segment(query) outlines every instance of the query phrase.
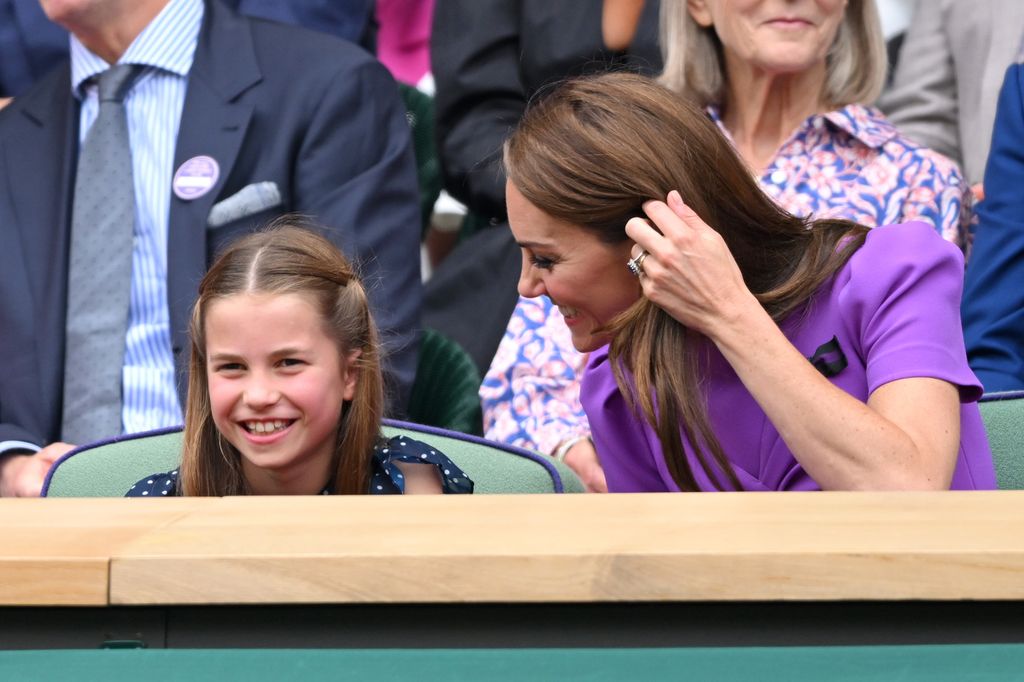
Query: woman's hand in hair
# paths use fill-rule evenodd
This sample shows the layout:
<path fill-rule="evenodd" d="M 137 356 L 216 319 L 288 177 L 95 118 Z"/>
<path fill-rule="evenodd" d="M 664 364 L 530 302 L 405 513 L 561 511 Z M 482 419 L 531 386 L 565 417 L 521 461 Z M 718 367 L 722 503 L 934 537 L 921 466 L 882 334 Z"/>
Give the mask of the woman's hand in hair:
<path fill-rule="evenodd" d="M 640 280 L 645 296 L 681 323 L 713 339 L 722 325 L 733 325 L 749 311 L 763 310 L 747 288 L 737 265 L 722 237 L 685 204 L 678 192 L 672 190 L 665 201 L 648 201 L 643 205 L 650 222 L 635 217 L 626 224 L 626 233 L 638 245 L 633 248 L 633 256 L 639 255 L 641 247 L 648 255 L 643 259 Z"/>
<path fill-rule="evenodd" d="M 865 404 L 825 378 L 784 334 L 744 284 L 738 268 L 723 240 L 672 192 L 666 202 L 648 202 L 643 209 L 662 235 L 638 217 L 629 221 L 626 233 L 650 254 L 643 260 L 641 281 L 645 295 L 674 318 L 709 337 L 769 419 L 802 467 L 825 490 L 879 490 L 948 489 L 954 472 L 960 438 L 959 393 L 955 385 L 936 378 L 916 377 L 893 380 L 875 389 Z"/>

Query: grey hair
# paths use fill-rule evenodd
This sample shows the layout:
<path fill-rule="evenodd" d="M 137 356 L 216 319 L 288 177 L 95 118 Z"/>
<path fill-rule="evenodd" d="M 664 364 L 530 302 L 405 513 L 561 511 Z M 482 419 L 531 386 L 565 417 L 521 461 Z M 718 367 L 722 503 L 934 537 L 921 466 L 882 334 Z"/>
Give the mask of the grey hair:
<path fill-rule="evenodd" d="M 886 50 L 875 0 L 849 0 L 836 36 L 827 56 L 827 73 L 822 98 L 831 109 L 855 103 L 870 104 L 877 99 L 885 82 L 887 70 Z M 723 47 L 713 27 L 702 27 L 691 17 L 686 0 L 668 0 L 661 3 L 660 34 L 664 68 L 659 80 L 663 85 L 683 94 L 701 106 L 722 105 L 725 93 L 725 71 Z"/>

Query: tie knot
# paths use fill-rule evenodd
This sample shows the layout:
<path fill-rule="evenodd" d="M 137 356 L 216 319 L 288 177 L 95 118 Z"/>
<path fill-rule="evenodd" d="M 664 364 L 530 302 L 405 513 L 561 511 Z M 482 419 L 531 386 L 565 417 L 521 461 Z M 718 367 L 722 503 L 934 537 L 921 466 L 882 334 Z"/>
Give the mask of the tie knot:
<path fill-rule="evenodd" d="M 116 64 L 100 74 L 98 78 L 99 98 L 101 102 L 108 101 L 121 102 L 131 88 L 136 78 L 143 68 L 139 65 L 131 64 Z"/>

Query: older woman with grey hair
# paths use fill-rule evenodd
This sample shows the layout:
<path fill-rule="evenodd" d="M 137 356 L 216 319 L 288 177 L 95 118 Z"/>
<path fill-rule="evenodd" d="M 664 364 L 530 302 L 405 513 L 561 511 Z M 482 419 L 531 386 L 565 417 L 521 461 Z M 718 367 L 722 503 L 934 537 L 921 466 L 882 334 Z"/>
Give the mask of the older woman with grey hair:
<path fill-rule="evenodd" d="M 918 220 L 928 223 L 949 240 L 962 244 L 970 210 L 968 188 L 954 162 L 905 138 L 872 106 L 885 80 L 886 56 L 874 0 L 682 0 L 662 3 L 661 26 L 665 67 L 660 81 L 700 105 L 737 150 L 768 195 L 791 214 L 821 218 L 843 218 L 871 227 Z M 558 443 L 553 449 L 588 480 L 599 478 L 600 460 L 587 436 L 587 422 L 579 402 L 578 374 L 586 360 L 570 345 L 563 320 L 578 311 L 558 308 L 546 298 L 520 300 L 481 389 L 487 436 L 529 447 L 531 443 Z"/>
<path fill-rule="evenodd" d="M 878 110 L 866 105 L 877 97 L 885 80 L 885 49 L 874 0 L 690 0 L 663 5 L 661 26 L 666 62 L 661 81 L 703 107 L 724 132 L 773 198 L 794 214 L 839 217 L 874 226 L 915 219 L 931 223 L 946 239 L 961 242 L 966 211 L 964 182 L 957 167 L 950 160 L 903 138 Z"/>

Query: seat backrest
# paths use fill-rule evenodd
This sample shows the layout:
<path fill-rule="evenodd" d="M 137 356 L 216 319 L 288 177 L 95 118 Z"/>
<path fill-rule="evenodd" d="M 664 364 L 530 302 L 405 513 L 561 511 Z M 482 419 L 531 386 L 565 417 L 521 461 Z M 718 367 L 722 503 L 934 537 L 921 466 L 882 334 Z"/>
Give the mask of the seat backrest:
<path fill-rule="evenodd" d="M 121 497 L 135 483 L 147 475 L 170 471 L 179 464 L 182 445 L 182 433 L 178 427 L 119 437 L 82 446 L 66 454 L 55 462 L 48 473 L 43 485 L 42 497 Z"/>
<path fill-rule="evenodd" d="M 412 433 L 415 438 L 423 440 L 438 448 L 453 460 L 475 483 L 474 493 L 576 493 L 585 491 L 582 483 L 570 468 L 550 457 L 527 450 L 486 440 L 480 437 L 433 427 L 390 420 L 386 420 L 384 431 L 388 437 L 401 433 Z"/>
<path fill-rule="evenodd" d="M 993 456 L 999 489 L 1024 489 L 1024 391 L 985 394 L 978 403 Z"/>
<path fill-rule="evenodd" d="M 408 405 L 408 417 L 416 423 L 474 435 L 482 435 L 482 411 L 479 393 L 481 379 L 474 362 L 461 346 L 435 330 L 428 328 L 423 331 L 417 369 Z"/>
<path fill-rule="evenodd" d="M 179 429 L 164 429 L 100 442 L 78 448 L 59 459 L 47 475 L 42 494 L 51 497 L 121 497 L 136 482 L 149 474 L 170 471 L 179 464 L 183 437 Z M 495 443 L 457 432 L 415 424 L 387 420 L 384 426 L 384 434 L 388 437 L 404 433 L 429 443 L 450 457 L 475 482 L 475 493 L 544 493 L 583 492 L 582 484 L 569 468 L 551 458 L 525 450 Z"/>

